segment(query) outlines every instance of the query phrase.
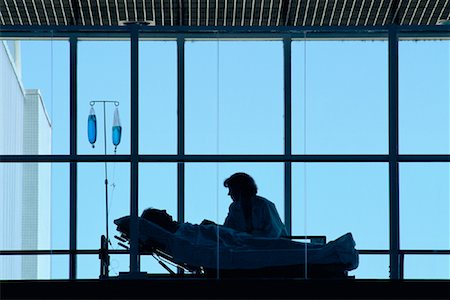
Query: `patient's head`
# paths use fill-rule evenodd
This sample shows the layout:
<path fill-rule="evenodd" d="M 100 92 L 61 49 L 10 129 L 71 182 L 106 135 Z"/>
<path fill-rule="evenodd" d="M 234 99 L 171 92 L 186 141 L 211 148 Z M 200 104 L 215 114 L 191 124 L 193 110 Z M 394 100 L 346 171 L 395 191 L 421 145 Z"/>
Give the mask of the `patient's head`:
<path fill-rule="evenodd" d="M 161 210 L 152 208 L 148 208 L 142 213 L 141 217 L 146 219 L 160 226 L 170 232 L 175 233 L 179 226 L 179 223 L 173 220 L 172 216 L 169 215 L 166 211 L 167 210 Z"/>

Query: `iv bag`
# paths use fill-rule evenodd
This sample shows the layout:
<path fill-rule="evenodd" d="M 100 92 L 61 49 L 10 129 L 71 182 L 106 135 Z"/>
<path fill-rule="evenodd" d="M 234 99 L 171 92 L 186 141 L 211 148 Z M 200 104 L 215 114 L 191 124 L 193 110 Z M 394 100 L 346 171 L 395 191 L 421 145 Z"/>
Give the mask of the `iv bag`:
<path fill-rule="evenodd" d="M 116 147 L 120 144 L 121 138 L 121 133 L 122 129 L 120 120 L 118 108 L 116 106 L 114 113 L 113 123 L 112 130 L 112 139 L 113 143 Z"/>
<path fill-rule="evenodd" d="M 88 118 L 88 137 L 89 141 L 92 145 L 93 149 L 95 147 L 94 144 L 96 142 L 97 134 L 97 122 L 95 112 L 93 107 L 91 107 L 90 112 Z"/>

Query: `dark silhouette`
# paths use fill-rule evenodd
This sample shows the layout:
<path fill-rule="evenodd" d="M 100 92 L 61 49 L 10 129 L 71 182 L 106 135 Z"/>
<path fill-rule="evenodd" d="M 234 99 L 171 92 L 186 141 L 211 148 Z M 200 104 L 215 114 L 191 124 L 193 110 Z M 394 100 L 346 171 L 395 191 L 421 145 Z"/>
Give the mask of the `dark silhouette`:
<path fill-rule="evenodd" d="M 281 220 L 274 204 L 265 198 L 257 195 L 257 186 L 253 178 L 249 175 L 245 173 L 240 172 L 232 175 L 224 181 L 224 186 L 229 188 L 229 195 L 233 201 L 229 207 L 229 212 L 225 220 L 224 225 L 237 231 L 241 231 L 260 236 L 274 237 L 287 236 L 287 232 L 285 226 Z"/>
<path fill-rule="evenodd" d="M 172 216 L 168 214 L 166 210 L 161 210 L 153 208 L 148 208 L 142 213 L 141 217 L 150 221 L 158 225 L 163 228 L 172 233 L 176 232 L 180 226 L 179 222 L 173 220 Z"/>
<path fill-rule="evenodd" d="M 228 214 L 223 225 L 224 226 L 239 232 L 245 232 L 254 235 L 275 238 L 288 235 L 285 226 L 281 220 L 274 204 L 265 198 L 257 195 L 257 187 L 253 178 L 249 175 L 245 173 L 235 173 L 224 181 L 224 186 L 229 189 L 229 195 L 233 201 L 230 205 Z M 150 208 L 142 212 L 142 217 L 155 223 L 173 233 L 177 231 L 180 226 L 165 210 L 161 210 Z M 201 225 L 211 225 L 216 223 L 206 219 L 201 222 Z"/>

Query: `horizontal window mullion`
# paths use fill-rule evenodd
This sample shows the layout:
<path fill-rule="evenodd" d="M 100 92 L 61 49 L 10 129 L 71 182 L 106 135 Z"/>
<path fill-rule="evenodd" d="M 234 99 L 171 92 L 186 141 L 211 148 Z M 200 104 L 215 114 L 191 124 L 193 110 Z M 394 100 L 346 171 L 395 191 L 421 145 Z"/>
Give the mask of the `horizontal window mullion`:
<path fill-rule="evenodd" d="M 68 255 L 73 251 L 69 250 L 0 250 L 0 256 L 19 255 Z M 404 250 L 399 250 L 399 253 L 405 255 L 450 255 L 450 249 L 444 250 L 440 250 L 426 249 L 422 250 L 410 249 Z M 389 255 L 389 250 L 385 249 L 356 249 L 360 255 Z M 101 249 L 80 249 L 72 252 L 79 255 L 94 254 L 100 254 Z M 109 254 L 129 254 L 129 250 L 112 249 L 108 250 Z M 143 252 L 140 254 L 151 254 L 151 252 Z"/>
<path fill-rule="evenodd" d="M 142 162 L 389 162 L 389 155 L 171 155 L 141 155 L 139 160 Z"/>
<path fill-rule="evenodd" d="M 291 155 L 228 155 L 138 155 L 139 162 L 389 162 L 389 155 Z M 43 163 L 84 162 L 131 162 L 131 155 L 36 155 L 0 155 L 0 163 L 17 163 L 38 162 Z M 396 157 L 398 162 L 450 162 L 450 155 L 399 155 Z"/>
<path fill-rule="evenodd" d="M 401 162 L 450 162 L 450 155 L 398 155 L 398 161 Z"/>
<path fill-rule="evenodd" d="M 183 26 L 139 26 L 140 32 L 155 35 L 177 36 L 181 34 L 196 35 L 204 35 L 213 38 L 217 37 L 217 34 L 225 34 L 228 36 L 236 35 L 237 38 L 251 34 L 273 37 L 281 34 L 302 35 L 305 30 L 311 34 L 328 34 L 334 37 L 338 35 L 358 35 L 365 33 L 371 36 L 386 32 L 390 26 L 386 25 L 384 26 L 297 26 L 293 27 L 285 26 L 274 26 L 252 27 L 244 26 L 240 27 L 234 26 L 196 26 L 195 28 Z M 47 26 L 29 25 L 4 25 L 0 31 L 4 36 L 11 36 L 11 34 L 20 34 L 24 36 L 56 36 L 61 37 L 74 35 L 87 36 L 97 36 L 99 35 L 112 38 L 119 37 L 124 34 L 130 34 L 133 27 L 139 25 L 123 26 L 71 26 L 51 25 Z M 414 34 L 414 37 L 434 35 L 441 33 L 445 33 L 449 31 L 445 26 L 437 25 L 396 25 L 395 29 L 400 32 L 406 34 Z"/>
<path fill-rule="evenodd" d="M 406 255 L 450 255 L 450 249 L 444 250 L 434 250 L 430 249 L 420 250 L 412 249 L 408 249 L 406 250 L 399 250 L 399 254 Z M 385 249 L 385 250 L 380 249 L 376 250 L 368 249 L 357 249 L 358 253 L 361 255 L 379 255 L 381 254 L 388 255 L 390 254 L 389 250 Z"/>
<path fill-rule="evenodd" d="M 49 162 L 53 162 L 57 163 L 62 162 L 124 162 L 129 162 L 131 159 L 131 155 L 72 155 L 10 155 L 0 155 L 0 163 L 16 163 L 37 162 L 44 163 Z"/>
<path fill-rule="evenodd" d="M 84 249 L 82 250 L 77 250 L 73 251 L 69 250 L 1 250 L 0 252 L 0 256 L 21 255 L 68 255 L 72 253 L 84 255 L 82 254 L 100 254 L 101 249 Z M 109 255 L 110 254 L 127 254 L 130 252 L 127 250 L 108 250 Z"/>
<path fill-rule="evenodd" d="M 100 254 L 101 250 L 99 249 L 81 249 L 73 251 L 67 250 L 0 250 L 0 256 L 21 255 L 68 255 L 72 253 L 79 255 L 87 255 Z M 123 249 L 109 249 L 108 252 L 110 254 L 129 254 L 131 251 Z M 153 252 L 146 251 L 142 251 L 141 254 L 152 254 Z"/>

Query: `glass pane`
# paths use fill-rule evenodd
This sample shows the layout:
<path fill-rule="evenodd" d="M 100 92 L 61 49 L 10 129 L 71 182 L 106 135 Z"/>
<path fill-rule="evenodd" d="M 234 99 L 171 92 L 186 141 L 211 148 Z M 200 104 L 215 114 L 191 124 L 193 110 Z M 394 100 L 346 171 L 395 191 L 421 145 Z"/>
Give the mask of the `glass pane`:
<path fill-rule="evenodd" d="M 53 279 L 51 271 L 51 266 L 53 263 L 53 257 L 49 255 L 8 255 L 4 256 L 0 256 L 0 280 L 44 280 Z"/>
<path fill-rule="evenodd" d="M 67 255 L 52 255 L 51 258 L 51 269 L 52 267 L 51 275 L 51 279 L 69 279 L 69 256 Z"/>
<path fill-rule="evenodd" d="M 356 249 L 389 249 L 389 196 L 388 163 L 294 163 L 292 169 L 292 231 L 294 235 L 326 235 L 329 242 L 351 231 L 356 244 Z"/>
<path fill-rule="evenodd" d="M 145 41 L 141 40 L 139 44 L 139 147 L 140 153 L 147 154 L 175 154 L 177 150 L 177 45 L 175 41 Z"/>
<path fill-rule="evenodd" d="M 23 256 L 15 255 L 3 255 L 1 256 L 0 257 L 0 279 L 3 280 L 15 280 L 22 279 L 22 260 Z"/>
<path fill-rule="evenodd" d="M 69 47 L 67 40 L 0 40 L 0 116 L 3 121 L 0 130 L 0 154 L 68 154 L 69 150 Z"/>
<path fill-rule="evenodd" d="M 359 255 L 359 264 L 358 268 L 354 270 L 349 272 L 349 276 L 355 276 L 355 279 L 389 279 L 389 255 Z"/>
<path fill-rule="evenodd" d="M 281 219 L 284 220 L 284 164 L 280 163 L 187 163 L 185 171 L 185 220 L 194 224 L 199 223 L 204 219 L 208 219 L 220 224 L 223 224 L 228 213 L 230 204 L 233 202 L 228 194 L 228 188 L 224 187 L 224 180 L 237 172 L 243 172 L 253 177 L 258 189 L 257 194 L 273 202 Z"/>
<path fill-rule="evenodd" d="M 450 164 L 446 163 L 402 163 L 400 166 L 400 240 L 402 249 L 450 249 Z"/>
<path fill-rule="evenodd" d="M 115 109 L 119 111 L 120 124 L 122 128 L 120 144 L 117 148 L 117 154 L 130 154 L 130 41 L 78 41 L 78 72 L 77 80 L 78 86 L 77 90 L 78 120 L 78 154 L 113 154 L 115 147 L 113 143 L 113 130 Z M 95 148 L 93 148 L 88 137 L 88 117 L 90 116 L 91 108 L 95 111 L 97 130 Z M 91 105 L 91 101 L 97 101 Z"/>
<path fill-rule="evenodd" d="M 98 255 L 77 255 L 77 279 L 98 279 L 100 275 L 100 260 Z M 110 258 L 109 277 L 117 277 L 122 272 L 129 272 L 129 255 L 119 254 L 110 254 Z"/>
<path fill-rule="evenodd" d="M 450 260 L 448 255 L 405 255 L 404 276 L 405 279 L 450 279 Z"/>
<path fill-rule="evenodd" d="M 69 249 L 69 165 L 64 163 L 0 163 L 0 229 L 0 250 L 36 250 Z M 53 257 L 42 255 L 28 255 L 26 256 L 0 256 L 0 277 L 5 279 L 20 278 L 48 278 L 50 274 L 51 264 L 53 264 Z"/>
<path fill-rule="evenodd" d="M 284 150 L 284 139 L 283 44 L 279 41 L 190 41 L 185 44 L 185 87 L 186 153 L 191 154 L 282 154 Z"/>
<path fill-rule="evenodd" d="M 23 179 L 23 164 L 17 163 L 2 163 L 0 166 L 0 182 L 3 186 L 0 190 L 0 201 L 2 217 L 0 220 L 2 227 L 7 230 L 0 230 L 0 248 L 6 250 L 18 250 L 22 248 L 22 210 L 24 194 Z M 14 261 L 21 261 L 21 258 L 14 258 Z M 35 217 L 37 217 L 36 206 L 34 209 Z M 48 214 L 46 219 L 48 220 Z"/>
<path fill-rule="evenodd" d="M 163 275 L 166 276 L 170 273 L 160 265 L 157 260 L 153 256 L 149 255 L 141 255 L 140 261 L 141 263 L 141 272 L 146 272 L 149 274 L 158 274 L 158 277 Z M 174 273 L 177 273 L 177 268 L 173 266 L 170 264 L 166 264 L 166 266 L 170 268 Z"/>
<path fill-rule="evenodd" d="M 450 154 L 450 148 L 450 108 L 449 104 L 450 96 L 450 40 L 432 40 L 412 41 L 404 40 L 399 42 L 399 151 L 403 154 Z"/>
<path fill-rule="evenodd" d="M 100 263 L 99 256 L 97 255 L 77 255 L 76 260 L 77 258 L 77 279 L 98 279 L 100 275 Z"/>
<path fill-rule="evenodd" d="M 77 212 L 77 249 L 99 249 L 101 235 L 106 235 L 106 199 L 108 202 L 108 224 L 109 238 L 112 244 L 109 249 L 121 249 L 114 238 L 116 226 L 113 222 L 114 220 L 129 214 L 130 210 L 130 165 L 127 163 L 107 163 L 105 175 L 105 163 L 78 163 Z M 108 192 L 106 193 L 105 179 L 108 179 Z"/>
<path fill-rule="evenodd" d="M 69 165 L 64 163 L 0 163 L 0 211 L 2 215 L 0 219 L 0 228 L 4 228 L 0 232 L 0 250 L 35 250 L 68 249 L 69 245 Z"/>
<path fill-rule="evenodd" d="M 115 254 L 117 255 L 110 255 L 110 261 L 109 276 L 114 277 L 120 276 L 119 275 L 119 273 L 124 273 L 124 272 L 128 273 L 130 270 L 130 260 L 129 255 L 119 254 Z M 98 260 L 98 277 L 100 274 L 99 270 L 100 266 L 100 260 Z"/>
<path fill-rule="evenodd" d="M 177 218 L 177 198 L 178 194 L 177 189 L 177 163 L 140 163 L 139 168 L 139 214 L 142 214 L 143 210 L 150 208 L 155 208 L 165 210 L 176 220 Z"/>
<path fill-rule="evenodd" d="M 252 234 L 270 236 L 282 228 L 267 225 L 266 215 L 258 212 L 265 211 L 265 199 L 258 202 L 252 202 L 251 217 L 251 225 L 243 220 L 250 220 L 245 215 L 244 209 L 232 204 L 239 203 L 239 195 L 228 194 L 229 189 L 224 186 L 224 180 L 237 172 L 244 172 L 253 178 L 257 187 L 257 195 L 263 197 L 272 202 L 275 207 L 275 211 L 271 216 L 271 220 L 276 218 L 274 213 L 278 212 L 280 225 L 284 218 L 284 165 L 280 163 L 187 163 L 185 171 L 185 203 L 186 221 L 193 224 L 199 224 L 205 219 L 225 226 L 217 231 L 216 227 L 207 225 L 201 228 L 184 228 L 183 233 L 191 234 L 196 233 L 193 237 L 198 244 L 206 246 L 197 248 L 189 258 L 189 261 L 204 263 L 205 270 L 221 268 L 244 269 L 250 266 L 261 266 L 261 252 L 255 252 L 253 247 L 246 247 L 247 251 L 239 251 L 235 246 L 240 243 L 246 243 L 247 238 L 236 237 L 251 230 Z M 256 274 L 244 275 L 240 273 L 233 273 L 232 277 L 247 276 L 253 276 Z M 218 276 L 227 276 L 222 269 Z M 214 272 L 210 276 L 217 276 Z M 217 266 L 217 257 L 220 261 Z M 231 197 L 235 197 L 234 203 Z M 275 234 L 286 234 L 281 232 Z M 218 245 L 219 249 L 213 246 Z"/>
<path fill-rule="evenodd" d="M 292 46 L 292 145 L 294 154 L 383 154 L 388 152 L 388 45 L 387 40 L 368 41 L 359 40 L 325 40 L 313 41 L 293 41 Z"/>

